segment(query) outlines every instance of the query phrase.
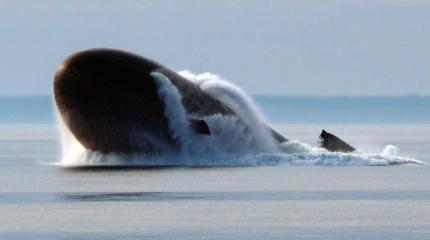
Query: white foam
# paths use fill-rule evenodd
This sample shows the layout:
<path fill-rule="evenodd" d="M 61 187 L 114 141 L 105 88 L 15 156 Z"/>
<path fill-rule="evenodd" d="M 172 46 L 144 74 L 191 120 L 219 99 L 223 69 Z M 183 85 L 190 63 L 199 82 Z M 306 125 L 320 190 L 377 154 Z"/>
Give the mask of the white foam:
<path fill-rule="evenodd" d="M 381 155 L 390 157 L 390 156 L 394 157 L 397 156 L 399 151 L 397 147 L 392 145 L 387 145 L 382 152 Z"/>
<path fill-rule="evenodd" d="M 380 166 L 404 164 L 410 163 L 417 164 L 424 164 L 426 163 L 411 158 L 401 157 L 397 155 L 398 151 L 398 148 L 392 145 L 388 145 L 383 149 L 381 153 L 364 153 L 360 150 L 349 153 L 335 152 L 331 152 L 325 149 L 317 147 L 312 147 L 297 140 L 292 141 L 281 144 L 281 149 L 288 154 L 286 155 L 281 154 L 278 156 L 280 164 L 285 163 L 295 165 L 313 165 L 336 166 Z"/>
<path fill-rule="evenodd" d="M 178 72 L 178 74 L 187 79 L 191 81 L 192 81 L 200 86 L 204 82 L 216 79 L 219 79 L 219 77 L 213 73 L 207 72 L 200 74 L 195 74 L 188 70 L 185 70 Z"/>
<path fill-rule="evenodd" d="M 247 154 L 239 154 L 227 153 L 214 155 L 183 157 L 172 155 L 168 155 L 161 157 L 130 154 L 104 154 L 92 151 L 85 151 L 71 162 L 63 162 L 62 166 L 159 166 L 197 167 L 225 167 L 248 166 L 287 166 L 291 165 L 298 166 L 384 166 L 404 164 L 424 164 L 426 163 L 413 159 L 404 157 L 392 156 L 387 156 L 383 154 L 368 154 L 346 153 L 329 152 L 323 149 L 315 149 L 309 152 L 295 153 L 291 154 L 287 153 L 269 153 Z"/>

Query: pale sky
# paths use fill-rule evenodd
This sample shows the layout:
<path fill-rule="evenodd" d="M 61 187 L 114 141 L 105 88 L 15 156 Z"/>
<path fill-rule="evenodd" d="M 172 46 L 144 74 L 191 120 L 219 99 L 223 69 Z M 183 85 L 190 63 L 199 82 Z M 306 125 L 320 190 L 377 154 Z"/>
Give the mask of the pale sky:
<path fill-rule="evenodd" d="M 430 1 L 418 0 L 355 0 L 347 1 L 335 0 L 321 1 L 317 0 L 205 1 L 115 1 L 109 0 L 89 1 L 0 1 L 0 95 L 51 95 L 53 76 L 57 65 L 68 55 L 79 50 L 95 47 L 107 47 L 124 49 L 152 58 L 177 71 L 187 69 L 196 73 L 208 71 L 215 73 L 254 94 L 340 96 L 430 94 Z"/>

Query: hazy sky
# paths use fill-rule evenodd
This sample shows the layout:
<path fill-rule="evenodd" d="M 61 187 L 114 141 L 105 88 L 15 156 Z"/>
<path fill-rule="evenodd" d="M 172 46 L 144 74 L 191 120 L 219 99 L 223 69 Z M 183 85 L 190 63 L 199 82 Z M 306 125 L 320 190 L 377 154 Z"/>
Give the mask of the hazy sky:
<path fill-rule="evenodd" d="M 125 49 L 154 59 L 176 70 L 188 69 L 197 73 L 207 71 L 216 73 L 240 86 L 251 93 L 293 95 L 383 95 L 430 94 L 430 1 L 410 0 L 357 0 L 345 1 L 337 0 L 233 1 L 108 1 L 0 1 L 0 95 L 50 94 L 52 90 L 52 80 L 56 67 L 63 58 L 76 51 L 94 47 L 108 47 Z"/>

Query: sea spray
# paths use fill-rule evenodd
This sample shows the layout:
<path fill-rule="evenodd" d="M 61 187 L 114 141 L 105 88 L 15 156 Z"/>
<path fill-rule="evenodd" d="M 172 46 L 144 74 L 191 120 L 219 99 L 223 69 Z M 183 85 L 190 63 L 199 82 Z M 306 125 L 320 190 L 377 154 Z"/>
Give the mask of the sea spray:
<path fill-rule="evenodd" d="M 74 136 L 71 132 L 67 127 L 60 115 L 57 109 L 57 108 L 54 107 L 55 111 L 54 113 L 57 121 L 57 125 L 59 130 L 61 142 L 62 156 L 62 160 L 60 161 L 64 164 L 72 164 L 76 163 L 77 160 L 86 150 L 81 144 Z"/>
<path fill-rule="evenodd" d="M 161 73 L 153 72 L 149 75 L 153 78 L 157 88 L 157 92 L 159 97 L 164 103 L 164 114 L 168 121 L 169 131 L 173 139 L 177 141 L 180 146 L 182 153 L 187 153 L 191 151 L 192 145 L 192 138 L 194 134 L 191 129 L 189 120 L 186 115 L 186 112 L 181 102 L 181 96 L 175 86 L 171 82 L 168 78 Z"/>
<path fill-rule="evenodd" d="M 250 135 L 245 126 L 236 116 L 224 116 L 220 114 L 216 114 L 203 117 L 203 118 L 209 126 L 212 134 L 208 136 L 195 133 L 190 127 L 189 118 L 181 102 L 182 97 L 174 86 L 167 77 L 160 73 L 155 72 L 150 74 L 155 79 L 159 97 L 163 100 L 165 107 L 165 117 L 167 118 L 171 135 L 181 146 L 181 154 L 185 154 L 189 158 L 199 158 L 200 160 L 212 155 L 218 156 L 225 153 L 255 153 L 262 152 L 262 150 L 255 151 L 262 145 L 258 142 L 255 142 L 255 135 Z"/>
<path fill-rule="evenodd" d="M 290 141 L 281 143 L 279 146 L 282 152 L 291 154 L 304 153 L 308 153 L 312 152 L 312 147 L 309 145 L 301 142 L 297 140 L 292 140 Z"/>
<path fill-rule="evenodd" d="M 399 151 L 397 147 L 392 145 L 387 145 L 382 152 L 381 155 L 386 156 L 395 156 L 393 157 L 397 156 Z"/>
<path fill-rule="evenodd" d="M 196 75 L 187 70 L 179 72 L 179 74 L 188 79 L 197 83 L 202 90 L 227 106 L 238 115 L 241 120 L 248 126 L 254 140 L 257 141 L 256 147 L 262 152 L 277 152 L 278 150 L 277 144 L 265 125 L 263 116 L 254 102 L 241 88 L 229 82 L 222 79 L 217 75 L 210 73 L 205 73 Z"/>

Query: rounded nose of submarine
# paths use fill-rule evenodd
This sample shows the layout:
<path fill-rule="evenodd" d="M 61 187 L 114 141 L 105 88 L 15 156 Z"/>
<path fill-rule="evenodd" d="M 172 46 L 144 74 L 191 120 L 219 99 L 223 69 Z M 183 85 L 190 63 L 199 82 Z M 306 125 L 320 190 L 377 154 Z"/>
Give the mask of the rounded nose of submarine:
<path fill-rule="evenodd" d="M 65 124 L 80 143 L 88 149 L 105 152 L 120 152 L 124 153 L 137 152 L 143 152 L 147 153 L 160 151 L 160 144 L 153 144 L 159 142 L 174 144 L 168 133 L 167 121 L 164 116 L 164 104 L 158 97 L 155 83 L 149 74 L 162 66 L 150 60 L 127 52 L 110 49 L 93 49 L 77 53 L 64 60 L 57 69 L 54 80 L 54 98 L 60 114 Z"/>

